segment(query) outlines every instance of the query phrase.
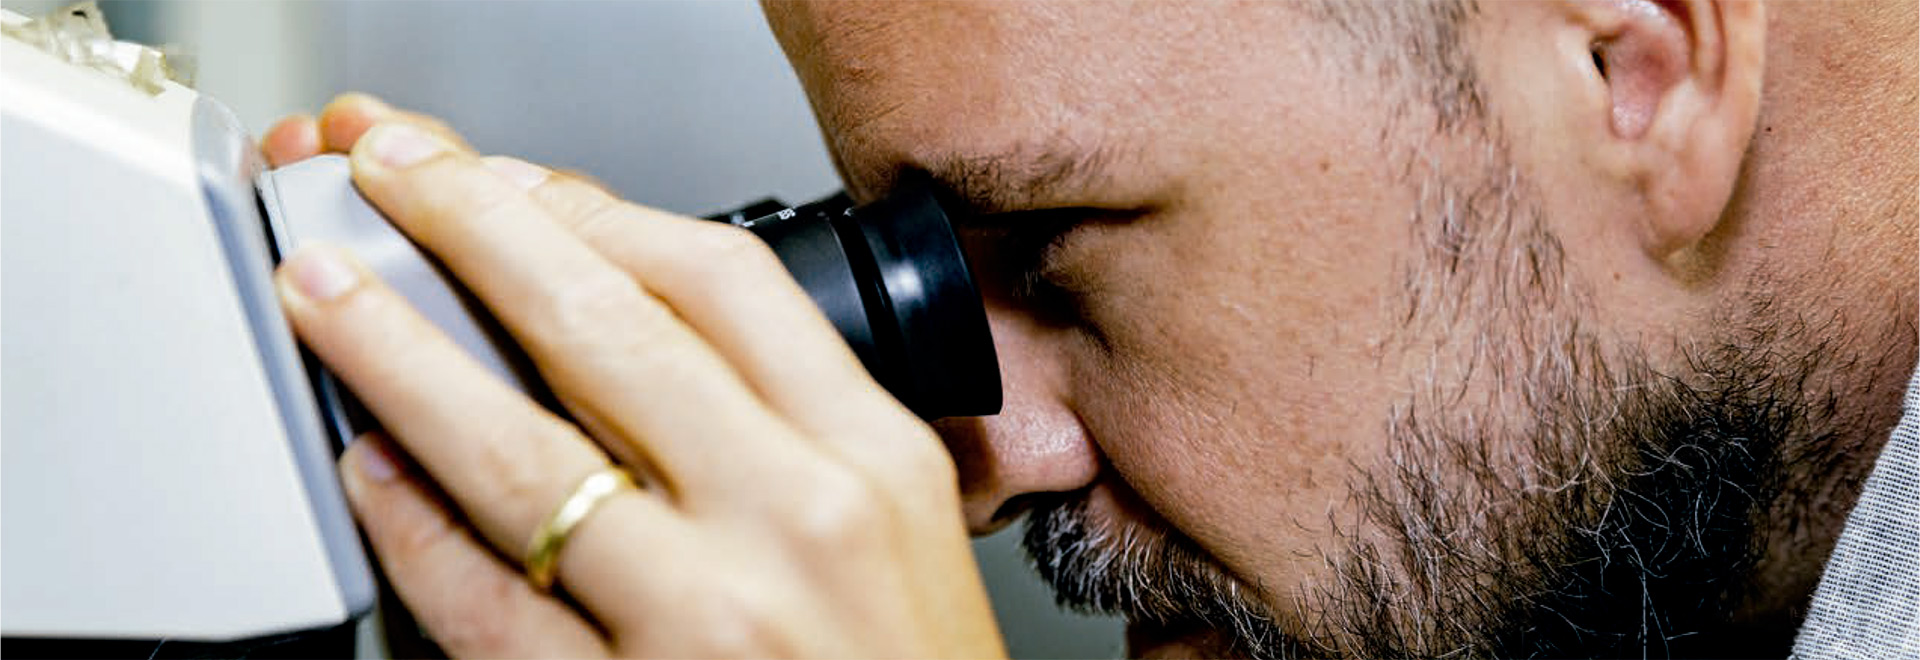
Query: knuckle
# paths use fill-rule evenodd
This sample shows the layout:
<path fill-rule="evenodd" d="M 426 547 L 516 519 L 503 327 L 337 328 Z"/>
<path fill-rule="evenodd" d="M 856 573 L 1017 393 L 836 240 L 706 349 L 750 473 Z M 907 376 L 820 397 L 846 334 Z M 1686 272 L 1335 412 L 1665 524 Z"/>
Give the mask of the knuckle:
<path fill-rule="evenodd" d="M 518 600 L 514 591 L 518 587 L 502 577 L 485 578 L 479 593 L 425 623 L 428 633 L 449 651 L 458 656 L 493 656 L 510 653 L 518 646 L 520 627 L 507 623 L 513 618 L 513 612 L 508 611 Z"/>
<path fill-rule="evenodd" d="M 525 222 L 524 215 L 530 212 L 522 192 L 488 174 L 478 171 L 479 165 L 441 156 L 440 167 L 419 167 L 417 176 L 453 182 L 454 185 L 421 188 L 438 192 L 428 207 L 425 220 L 437 228 L 456 230 L 472 226 L 507 226 Z"/>
<path fill-rule="evenodd" d="M 692 274 L 702 275 L 702 281 L 713 282 L 723 281 L 739 274 L 749 274 L 757 280 L 770 268 L 785 273 L 773 251 L 764 241 L 750 231 L 739 227 L 718 223 L 702 223 L 689 229 L 680 264 L 682 268 Z"/>
<path fill-rule="evenodd" d="M 422 164 L 405 168 L 360 184 L 372 186 L 372 195 L 384 213 L 410 237 L 432 251 L 457 242 L 455 238 L 477 227 L 504 227 L 526 223 L 528 214 L 537 212 L 527 201 L 523 192 L 484 170 L 476 163 L 444 154 L 431 157 Z"/>
<path fill-rule="evenodd" d="M 484 431 L 486 435 L 472 451 L 479 473 L 494 491 L 492 497 L 497 499 L 502 511 L 521 510 L 520 518 L 536 522 L 547 513 L 544 507 L 554 506 L 562 495 L 558 490 L 565 485 L 555 483 L 554 475 L 566 474 L 570 466 L 552 446 L 573 441 L 568 434 L 553 428 L 557 424 L 541 423 L 530 429 L 525 424 L 492 424 Z M 525 525 L 530 531 L 534 522 Z"/>
<path fill-rule="evenodd" d="M 308 340 L 317 344 L 316 349 L 326 355 L 362 355 L 374 359 L 369 364 L 379 367 L 394 368 L 406 362 L 422 360 L 429 354 L 415 349 L 436 338 L 418 324 L 409 321 L 414 311 L 408 303 L 383 285 L 361 285 L 347 292 L 331 303 L 311 310 L 320 317 L 302 329 Z"/>
<path fill-rule="evenodd" d="M 823 431 L 827 435 L 823 439 L 830 446 L 867 448 L 846 456 L 849 463 L 872 478 L 885 494 L 897 500 L 910 500 L 941 489 L 928 486 L 958 486 L 959 472 L 952 453 L 943 440 L 927 423 L 902 410 L 890 410 L 898 404 L 874 407 L 879 410 L 860 418 L 856 425 L 832 427 Z"/>
<path fill-rule="evenodd" d="M 414 524 L 386 527 L 382 530 L 390 535 L 384 554 L 387 561 L 396 565 L 395 569 L 404 569 L 418 560 L 431 561 L 431 557 L 437 549 L 457 540 L 465 532 L 443 517 Z"/>
<path fill-rule="evenodd" d="M 700 654 L 721 657 L 790 657 L 795 648 L 780 626 L 781 619 L 777 614 L 777 609 L 763 590 L 735 588 L 724 590 L 726 595 L 707 601 L 708 612 L 702 617 Z"/>
<path fill-rule="evenodd" d="M 344 320 L 357 324 L 376 324 L 387 333 L 398 334 L 393 340 L 407 346 L 415 345 L 432 337 L 425 326 L 409 323 L 410 316 L 417 313 L 412 304 L 384 283 L 365 283 L 347 292 L 337 305 Z"/>
<path fill-rule="evenodd" d="M 702 654 L 709 654 L 713 657 L 771 657 L 762 640 L 763 635 L 757 625 L 735 612 L 728 612 L 717 616 L 708 617 L 702 629 Z"/>
<path fill-rule="evenodd" d="M 884 521 L 884 505 L 880 492 L 866 480 L 847 470 L 826 470 L 822 475 L 808 481 L 806 485 L 808 492 L 805 497 L 795 498 L 797 506 L 785 515 L 790 533 L 798 544 L 825 550 L 841 551 L 858 546 L 870 538 Z"/>
<path fill-rule="evenodd" d="M 629 340 L 634 333 L 646 334 L 662 325 L 665 319 L 663 314 L 647 312 L 651 307 L 636 283 L 618 272 L 607 270 L 567 280 L 549 291 L 543 296 L 541 313 L 536 316 L 545 327 L 542 340 L 551 347 L 564 347 L 581 345 L 603 345 L 613 338 L 613 332 Z"/>
<path fill-rule="evenodd" d="M 862 524 L 870 525 L 886 523 L 885 516 L 899 516 L 906 519 L 958 509 L 959 472 L 951 455 L 939 438 L 914 419 L 919 429 L 900 432 L 860 432 L 857 437 L 835 439 L 834 444 L 845 446 L 872 446 L 874 438 L 884 438 L 886 442 L 849 459 L 855 468 L 871 480 L 870 492 L 864 496 L 874 519 Z M 899 428 L 914 429 L 914 424 Z"/>
<path fill-rule="evenodd" d="M 555 174 L 553 179 L 564 183 L 565 194 L 551 195 L 549 202 L 560 207 L 558 215 L 567 220 L 577 233 L 590 239 L 603 239 L 631 231 L 635 225 L 630 205 L 592 189 L 576 179 L 563 175 Z"/>

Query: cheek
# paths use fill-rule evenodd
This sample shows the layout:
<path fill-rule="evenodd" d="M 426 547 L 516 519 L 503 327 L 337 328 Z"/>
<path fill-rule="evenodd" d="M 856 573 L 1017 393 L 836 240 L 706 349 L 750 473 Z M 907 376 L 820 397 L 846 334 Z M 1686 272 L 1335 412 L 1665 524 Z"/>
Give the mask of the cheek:
<path fill-rule="evenodd" d="M 1222 209 L 1091 234 L 1074 248 L 1092 273 L 1085 313 L 1105 341 L 1085 343 L 1071 359 L 1074 406 L 1118 473 L 1162 516 L 1235 568 L 1283 590 L 1321 566 L 1317 551 L 1331 543 L 1331 519 L 1351 520 L 1347 499 L 1355 465 L 1370 465 L 1383 453 L 1383 427 L 1392 393 L 1372 347 L 1379 345 L 1388 256 L 1328 244 L 1362 240 L 1334 229 L 1340 221 L 1324 220 L 1318 243 L 1295 224 L 1205 221 L 1208 217 L 1245 218 L 1245 214 Z"/>

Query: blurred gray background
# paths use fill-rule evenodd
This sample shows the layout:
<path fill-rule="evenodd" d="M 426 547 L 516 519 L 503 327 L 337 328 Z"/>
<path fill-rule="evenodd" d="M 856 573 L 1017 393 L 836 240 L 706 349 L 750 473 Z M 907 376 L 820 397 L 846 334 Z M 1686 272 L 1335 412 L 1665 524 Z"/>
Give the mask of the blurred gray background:
<path fill-rule="evenodd" d="M 684 213 L 709 213 L 771 194 L 793 204 L 832 192 L 839 186 L 804 96 L 755 4 L 746 0 L 668 1 L 551 0 L 380 1 L 206 0 L 108 0 L 100 2 L 117 36 L 151 44 L 180 44 L 197 57 L 196 88 L 230 105 L 257 135 L 282 115 L 316 111 L 336 93 L 357 89 L 446 119 L 479 149 L 587 172 L 634 201 Z M 1011 654 L 1028 658 L 1114 658 L 1122 653 L 1119 621 L 1061 612 L 1026 564 L 1015 528 L 974 543 Z M 0 0 L 0 6 L 33 17 L 67 3 L 58 0 Z"/>

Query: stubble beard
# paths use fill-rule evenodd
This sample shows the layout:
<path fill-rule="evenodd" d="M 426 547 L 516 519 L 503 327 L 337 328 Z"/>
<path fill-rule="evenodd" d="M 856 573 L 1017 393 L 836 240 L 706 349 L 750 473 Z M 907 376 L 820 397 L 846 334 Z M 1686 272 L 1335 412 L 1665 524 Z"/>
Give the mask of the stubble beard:
<path fill-rule="evenodd" d="M 1520 178 L 1504 157 L 1493 157 L 1468 181 L 1429 169 L 1412 223 L 1421 255 L 1405 267 L 1404 324 L 1394 349 L 1464 357 L 1467 377 L 1417 381 L 1383 424 L 1392 451 L 1350 483 L 1351 520 L 1331 520 L 1338 542 L 1317 550 L 1327 568 L 1292 595 L 1286 618 L 1275 616 L 1260 594 L 1178 530 L 1139 528 L 1089 516 L 1083 498 L 1074 494 L 1036 508 L 1025 531 L 1027 552 L 1064 607 L 1125 616 L 1139 626 L 1216 631 L 1233 653 L 1257 657 L 1660 657 L 1712 650 L 1746 594 L 1763 549 L 1758 527 L 1791 489 L 1782 466 L 1833 435 L 1834 394 L 1818 375 L 1837 349 L 1826 326 L 1805 321 L 1760 323 L 1749 313 L 1714 336 L 1676 342 L 1659 368 L 1644 348 L 1607 341 L 1579 320 L 1593 314 L 1584 292 L 1564 271 L 1564 256 Z"/>

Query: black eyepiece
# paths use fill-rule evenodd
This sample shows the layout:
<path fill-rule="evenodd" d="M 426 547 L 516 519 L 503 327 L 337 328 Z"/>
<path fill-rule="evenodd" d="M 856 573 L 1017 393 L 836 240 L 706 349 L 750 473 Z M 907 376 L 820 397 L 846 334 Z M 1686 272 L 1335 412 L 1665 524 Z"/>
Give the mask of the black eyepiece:
<path fill-rule="evenodd" d="M 707 218 L 746 227 L 768 243 L 882 386 L 923 419 L 997 414 L 1002 406 L 1002 389 L 995 351 L 982 303 L 944 205 L 931 187 L 917 179 L 906 179 L 885 198 L 857 208 L 844 193 L 789 209 L 770 199 Z"/>

